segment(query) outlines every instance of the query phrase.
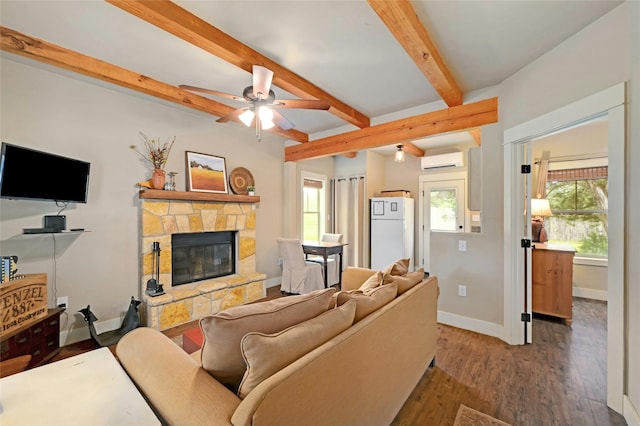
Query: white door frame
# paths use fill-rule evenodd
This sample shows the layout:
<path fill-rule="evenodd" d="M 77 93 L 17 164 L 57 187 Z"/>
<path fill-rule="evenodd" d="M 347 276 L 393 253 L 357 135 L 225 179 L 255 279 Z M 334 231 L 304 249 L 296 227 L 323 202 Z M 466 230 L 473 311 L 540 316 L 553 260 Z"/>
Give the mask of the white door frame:
<path fill-rule="evenodd" d="M 436 173 L 420 175 L 418 181 L 419 189 L 418 202 L 418 258 L 414 261 L 415 269 L 424 268 L 426 272 L 430 272 L 430 231 L 427 220 L 427 214 L 425 206 L 427 199 L 424 189 L 424 184 L 432 182 L 459 180 L 463 180 L 463 201 L 464 223 L 464 228 L 461 232 L 468 232 L 470 227 L 470 219 L 467 208 L 467 171 L 448 171 L 446 172 Z M 446 231 L 435 231 L 438 232 L 448 232 Z"/>
<path fill-rule="evenodd" d="M 624 322 L 625 242 L 624 228 L 625 204 L 625 126 L 626 107 L 625 82 L 504 131 L 504 242 L 504 327 L 505 333 L 504 340 L 511 344 L 523 344 L 524 332 L 520 318 L 525 288 L 521 285 L 524 272 L 524 262 L 519 242 L 524 224 L 522 201 L 525 196 L 520 174 L 519 160 L 522 156 L 522 151 L 518 146 L 540 136 L 554 133 L 604 114 L 608 115 L 609 186 L 616 189 L 609 192 L 609 236 L 607 335 L 607 405 L 618 413 L 623 413 L 624 393 L 624 370 L 625 360 L 624 347 L 625 326 Z"/>

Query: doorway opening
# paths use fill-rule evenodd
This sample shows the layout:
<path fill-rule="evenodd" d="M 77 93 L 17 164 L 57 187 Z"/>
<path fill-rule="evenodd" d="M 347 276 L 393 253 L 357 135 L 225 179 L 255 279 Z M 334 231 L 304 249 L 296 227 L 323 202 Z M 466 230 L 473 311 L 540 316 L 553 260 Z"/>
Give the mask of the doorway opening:
<path fill-rule="evenodd" d="M 419 257 L 416 263 L 416 267 L 424 267 L 425 272 L 430 272 L 431 261 L 430 256 L 431 232 L 470 232 L 470 217 L 467 208 L 467 173 L 463 171 L 451 171 L 442 173 L 422 175 L 419 180 L 420 191 L 419 204 L 419 220 L 418 229 L 422 230 L 419 234 Z"/>
<path fill-rule="evenodd" d="M 524 163 L 525 158 L 522 147 L 536 138 L 558 132 L 606 114 L 609 123 L 608 132 L 609 185 L 608 240 L 609 252 L 607 278 L 607 405 L 615 410 L 622 413 L 624 392 L 624 316 L 625 308 L 623 284 L 624 280 L 625 238 L 624 232 L 625 190 L 625 83 L 620 84 L 507 130 L 504 134 L 504 160 L 505 231 L 504 238 L 505 249 L 504 311 L 506 339 L 510 344 L 523 344 L 524 334 L 521 320 L 522 304 L 526 293 L 531 294 L 531 273 L 525 274 L 525 260 L 530 265 L 531 251 L 523 257 L 519 241 L 524 237 L 523 230 L 528 230 L 526 236 L 530 239 L 530 229 L 524 221 L 530 221 L 530 214 L 522 215 L 523 200 L 531 198 L 526 185 L 522 185 L 519 165 Z M 527 276 L 527 283 L 523 285 L 523 276 Z M 531 312 L 530 298 L 527 312 Z"/>

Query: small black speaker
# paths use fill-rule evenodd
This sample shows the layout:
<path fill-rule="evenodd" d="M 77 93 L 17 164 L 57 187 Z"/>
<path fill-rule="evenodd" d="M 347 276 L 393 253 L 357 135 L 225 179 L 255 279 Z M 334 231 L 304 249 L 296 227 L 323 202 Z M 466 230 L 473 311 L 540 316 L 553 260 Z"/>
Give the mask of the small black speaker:
<path fill-rule="evenodd" d="M 44 228 L 51 230 L 55 232 L 64 230 L 66 227 L 66 216 L 62 215 L 48 215 L 44 217 Z"/>

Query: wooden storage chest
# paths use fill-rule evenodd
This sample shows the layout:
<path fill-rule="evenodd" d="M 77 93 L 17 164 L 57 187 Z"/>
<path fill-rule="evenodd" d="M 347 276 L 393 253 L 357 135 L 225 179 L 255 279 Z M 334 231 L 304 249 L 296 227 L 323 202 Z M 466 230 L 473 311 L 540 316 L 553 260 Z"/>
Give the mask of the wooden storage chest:
<path fill-rule="evenodd" d="M 573 259 L 575 252 L 572 248 L 562 246 L 558 247 L 548 246 L 544 244 L 536 244 L 532 254 L 532 312 L 563 318 L 567 324 L 571 324 L 572 320 Z"/>
<path fill-rule="evenodd" d="M 21 278 L 0 284 L 0 336 L 4 336 L 23 326 L 27 326 L 39 320 L 47 315 L 47 275 L 43 273 L 41 274 L 29 274 L 25 275 Z"/>
<path fill-rule="evenodd" d="M 65 310 L 60 308 L 56 308 L 46 310 L 45 317 L 29 325 L 20 327 L 14 330 L 10 333 L 2 336 L 0 343 L 0 360 L 12 358 L 22 355 L 30 354 L 32 358 L 27 368 L 31 368 L 41 364 L 55 355 L 59 351 L 60 321 L 60 314 Z"/>

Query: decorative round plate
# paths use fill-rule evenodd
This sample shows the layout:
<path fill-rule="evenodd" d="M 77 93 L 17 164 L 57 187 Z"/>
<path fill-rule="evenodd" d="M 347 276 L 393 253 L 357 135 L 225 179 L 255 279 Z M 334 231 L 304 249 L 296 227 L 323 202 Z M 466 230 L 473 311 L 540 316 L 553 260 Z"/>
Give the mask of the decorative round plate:
<path fill-rule="evenodd" d="M 254 179 L 250 171 L 243 167 L 237 167 L 230 173 L 229 178 L 229 183 L 231 188 L 235 194 L 244 195 L 248 194 L 247 186 L 254 186 L 255 184 Z"/>

